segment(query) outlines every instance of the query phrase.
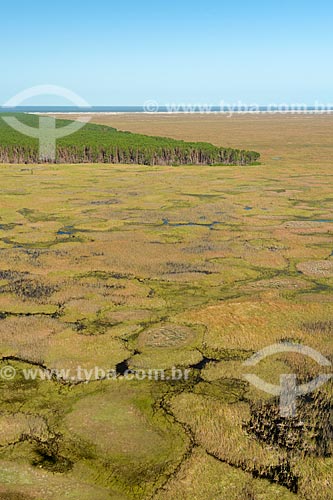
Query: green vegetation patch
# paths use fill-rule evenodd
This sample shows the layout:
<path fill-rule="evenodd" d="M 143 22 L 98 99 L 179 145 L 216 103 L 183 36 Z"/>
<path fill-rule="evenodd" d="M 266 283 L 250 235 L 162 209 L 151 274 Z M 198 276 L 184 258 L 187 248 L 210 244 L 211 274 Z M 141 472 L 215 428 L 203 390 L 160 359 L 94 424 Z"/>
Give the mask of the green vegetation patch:
<path fill-rule="evenodd" d="M 57 147 L 57 163 L 103 163 L 157 165 L 207 164 L 226 165 L 246 165 L 256 163 L 260 156 L 258 152 L 228 148 L 221 148 L 208 143 L 187 142 L 168 138 L 148 136 L 126 132 L 119 131 L 111 127 L 92 124 L 87 124 L 80 131 L 59 140 Z M 0 161 L 7 163 L 38 163 L 39 159 L 37 140 L 23 135 L 9 127 L 5 121 L 0 118 Z M 39 117 L 34 115 L 14 114 L 5 114 L 15 117 L 28 126 L 38 128 L 39 122 Z M 56 128 L 65 127 L 70 122 L 66 120 L 56 120 Z"/>

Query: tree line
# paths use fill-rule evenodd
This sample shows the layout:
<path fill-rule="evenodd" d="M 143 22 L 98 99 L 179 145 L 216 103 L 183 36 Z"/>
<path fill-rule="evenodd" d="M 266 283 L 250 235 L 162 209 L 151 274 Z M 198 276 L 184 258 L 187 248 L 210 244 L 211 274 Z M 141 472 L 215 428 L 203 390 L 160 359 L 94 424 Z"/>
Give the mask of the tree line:
<path fill-rule="evenodd" d="M 113 128 L 102 125 L 88 124 L 84 128 L 70 136 L 61 139 L 57 142 L 56 163 L 99 163 L 153 165 L 187 165 L 191 164 L 204 165 L 249 165 L 258 162 L 260 154 L 254 151 L 230 148 L 218 147 L 205 142 L 195 143 L 161 137 L 156 137 L 119 131 Z M 0 119 L 0 163 L 39 163 L 39 149 L 37 140 L 23 135 L 10 128 L 4 121 Z M 19 119 L 30 126 L 38 128 L 38 117 L 34 115 L 20 115 Z M 57 128 L 68 124 L 68 120 L 57 120 Z"/>

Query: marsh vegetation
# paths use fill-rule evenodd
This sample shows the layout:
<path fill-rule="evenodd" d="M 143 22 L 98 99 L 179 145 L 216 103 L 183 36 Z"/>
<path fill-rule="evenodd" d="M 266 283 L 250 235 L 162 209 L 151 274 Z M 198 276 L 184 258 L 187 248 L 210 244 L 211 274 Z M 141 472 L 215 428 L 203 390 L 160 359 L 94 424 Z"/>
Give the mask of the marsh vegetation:
<path fill-rule="evenodd" d="M 0 498 L 47 500 L 166 499 L 200 500 L 332 500 L 332 381 L 299 403 L 296 418 L 280 421 L 276 399 L 254 388 L 244 378 L 244 360 L 265 346 L 286 341 L 308 345 L 333 361 L 332 334 L 333 314 L 332 173 L 325 146 L 315 162 L 306 147 L 298 143 L 299 157 L 277 161 L 280 152 L 266 130 L 265 165 L 244 168 L 202 166 L 171 167 L 123 165 L 32 165 L 28 170 L 15 164 L 1 166 L 0 271 L 0 370 L 11 365 L 18 373 L 13 380 L 0 379 Z M 266 359 L 251 370 L 268 382 L 279 384 L 280 373 L 295 373 L 301 383 L 326 370 L 300 354 L 279 354 Z M 83 379 L 42 377 L 26 379 L 22 373 L 34 367 L 45 373 L 58 369 L 69 369 L 72 376 L 77 366 L 89 371 L 96 367 L 117 372 L 115 380 Z M 125 370 L 163 369 L 168 376 L 174 367 L 191 370 L 187 380 L 125 380 Z"/>

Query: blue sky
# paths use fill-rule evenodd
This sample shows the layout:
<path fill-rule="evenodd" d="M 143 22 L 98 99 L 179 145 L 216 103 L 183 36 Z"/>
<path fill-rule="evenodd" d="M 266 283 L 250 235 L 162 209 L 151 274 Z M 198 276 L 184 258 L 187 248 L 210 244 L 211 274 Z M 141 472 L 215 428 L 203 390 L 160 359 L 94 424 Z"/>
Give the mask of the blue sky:
<path fill-rule="evenodd" d="M 242 102 L 247 104 L 294 103 L 333 103 L 333 66 L 332 62 L 333 36 L 332 24 L 333 4 L 330 0 L 232 0 L 135 0 L 80 0 L 59 0 L 52 2 L 36 0 L 3 0 L 0 5 L 2 41 L 0 52 L 1 75 L 0 84 L 0 105 L 22 90 L 36 85 L 51 84 L 65 87 L 79 94 L 93 105 L 143 105 L 146 100 L 152 99 L 163 105 L 172 103 L 213 104 Z M 42 101 L 35 98 L 25 104 L 64 104 L 55 98 L 44 97 Z"/>

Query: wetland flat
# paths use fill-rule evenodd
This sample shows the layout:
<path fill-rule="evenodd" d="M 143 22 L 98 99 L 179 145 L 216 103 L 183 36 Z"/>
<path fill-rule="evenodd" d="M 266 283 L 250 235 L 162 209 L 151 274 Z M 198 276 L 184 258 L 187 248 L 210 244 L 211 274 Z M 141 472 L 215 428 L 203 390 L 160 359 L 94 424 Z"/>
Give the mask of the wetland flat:
<path fill-rule="evenodd" d="M 244 360 L 269 344 L 291 342 L 312 347 L 333 362 L 333 276 L 332 165 L 331 116 L 245 116 L 227 117 L 114 115 L 95 119 L 124 130 L 254 149 L 262 154 L 261 166 L 143 166 L 94 164 L 76 165 L 0 165 L 0 274 L 0 399 L 0 499 L 146 499 L 223 500 L 332 499 L 332 382 L 304 400 L 300 398 L 297 425 L 280 421 L 276 399 L 250 385 L 244 378 Z M 269 357 L 252 370 L 268 382 L 279 383 L 280 373 L 296 373 L 302 381 L 329 370 L 296 353 Z M 164 379 L 122 376 L 127 368 L 133 375 L 155 369 L 164 370 Z M 189 370 L 188 378 L 173 380 L 171 375 L 173 369 Z M 24 376 L 33 368 L 40 371 L 36 378 Z M 110 371 L 116 374 L 111 379 L 100 376 Z M 8 366 L 17 374 L 8 378 Z"/>

